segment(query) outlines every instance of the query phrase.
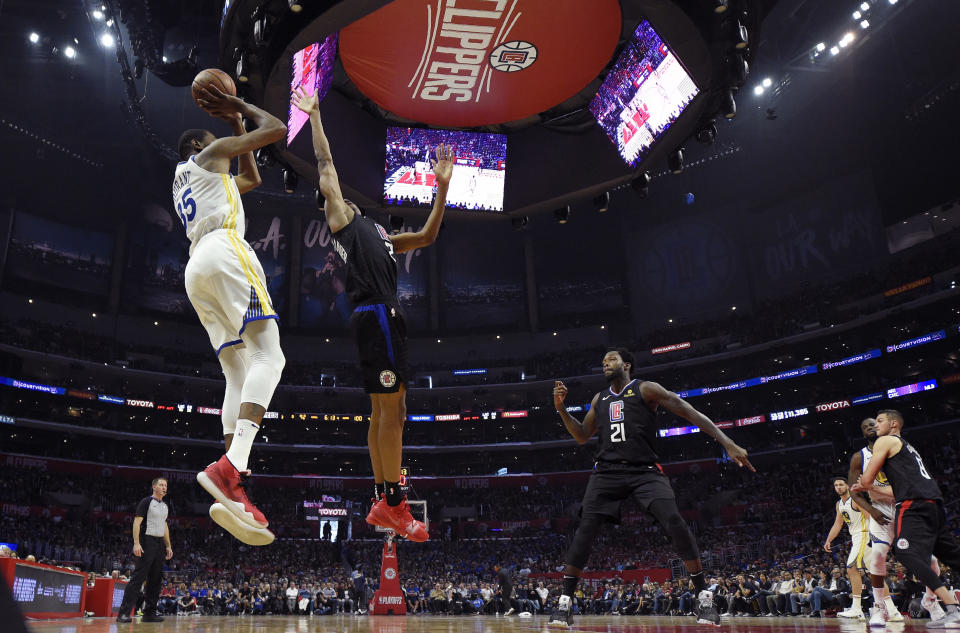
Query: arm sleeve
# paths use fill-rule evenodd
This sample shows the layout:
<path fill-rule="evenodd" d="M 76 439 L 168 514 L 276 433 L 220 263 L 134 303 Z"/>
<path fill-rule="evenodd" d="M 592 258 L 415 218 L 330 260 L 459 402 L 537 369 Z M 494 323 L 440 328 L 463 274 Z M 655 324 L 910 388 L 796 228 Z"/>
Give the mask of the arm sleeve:
<path fill-rule="evenodd" d="M 146 518 L 149 509 L 150 501 L 150 497 L 142 499 L 137 506 L 135 513 L 135 516 L 139 517 Z"/>

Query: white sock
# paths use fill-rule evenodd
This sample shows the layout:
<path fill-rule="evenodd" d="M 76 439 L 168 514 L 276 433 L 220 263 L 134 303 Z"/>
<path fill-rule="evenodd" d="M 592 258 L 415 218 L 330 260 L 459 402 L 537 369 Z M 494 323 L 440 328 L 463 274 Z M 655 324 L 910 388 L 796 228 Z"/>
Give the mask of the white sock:
<path fill-rule="evenodd" d="M 228 459 L 238 471 L 243 471 L 247 469 L 248 460 L 255 437 L 260 427 L 256 424 L 249 420 L 243 419 L 239 419 L 237 424 L 230 447 L 226 454 Z"/>
<path fill-rule="evenodd" d="M 850 597 L 852 600 L 851 609 L 856 610 L 862 610 L 861 601 L 861 595 L 854 595 Z"/>
<path fill-rule="evenodd" d="M 885 599 L 884 603 L 887 613 L 890 614 L 898 613 L 898 609 L 890 596 L 888 595 Z"/>
<path fill-rule="evenodd" d="M 885 602 L 884 588 L 878 588 L 874 587 L 872 591 L 873 591 L 874 602 L 874 606 L 878 608 L 884 608 Z"/>

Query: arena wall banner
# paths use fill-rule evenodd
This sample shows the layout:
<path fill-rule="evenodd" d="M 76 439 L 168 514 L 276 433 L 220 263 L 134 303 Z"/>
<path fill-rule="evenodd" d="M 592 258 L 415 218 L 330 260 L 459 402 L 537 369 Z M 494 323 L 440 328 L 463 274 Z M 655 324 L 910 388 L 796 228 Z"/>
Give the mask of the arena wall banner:
<path fill-rule="evenodd" d="M 408 119 L 442 127 L 473 127 L 512 121 L 542 112 L 572 97 L 597 77 L 614 54 L 622 28 L 620 6 L 616 0 L 593 0 L 589 3 L 542 0 L 516 0 L 510 3 L 493 3 L 483 0 L 397 0 L 340 31 L 340 58 L 347 74 L 360 91 L 384 109 Z"/>

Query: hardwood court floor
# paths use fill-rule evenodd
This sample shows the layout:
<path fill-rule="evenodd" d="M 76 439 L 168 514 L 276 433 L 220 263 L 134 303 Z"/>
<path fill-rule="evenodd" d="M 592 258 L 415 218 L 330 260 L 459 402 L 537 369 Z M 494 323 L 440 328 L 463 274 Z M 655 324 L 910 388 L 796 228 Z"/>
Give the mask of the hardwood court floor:
<path fill-rule="evenodd" d="M 406 617 L 398 616 L 265 616 L 219 617 L 210 616 L 168 617 L 161 623 L 140 623 L 138 617 L 133 623 L 120 625 L 112 618 L 30 621 L 28 626 L 30 633 L 528 633 L 563 632 L 563 628 L 547 627 L 548 617 L 525 618 L 494 616 L 434 616 L 413 614 Z M 707 631 L 722 633 L 815 633 L 868 633 L 867 623 L 833 618 L 725 618 L 721 628 L 698 625 L 692 617 L 585 616 L 576 618 L 572 631 L 587 633 L 665 633 Z M 885 633 L 915 633 L 925 630 L 926 620 L 907 621 L 903 623 L 887 624 Z M 870 633 L 880 633 L 882 629 L 876 628 Z"/>

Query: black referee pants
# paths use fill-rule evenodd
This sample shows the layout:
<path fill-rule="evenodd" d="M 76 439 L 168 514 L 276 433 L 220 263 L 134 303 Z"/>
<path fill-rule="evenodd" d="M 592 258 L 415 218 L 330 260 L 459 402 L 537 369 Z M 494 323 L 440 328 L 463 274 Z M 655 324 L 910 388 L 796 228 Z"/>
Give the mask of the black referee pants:
<path fill-rule="evenodd" d="M 128 615 L 138 600 L 141 587 L 146 580 L 146 587 L 144 593 L 145 602 L 143 610 L 144 614 L 156 614 L 157 604 L 161 588 L 162 574 L 162 568 L 166 551 L 163 538 L 144 535 L 141 541 L 143 552 L 142 556 L 138 558 L 135 568 L 128 585 L 126 586 L 119 613 Z"/>

